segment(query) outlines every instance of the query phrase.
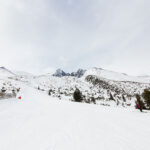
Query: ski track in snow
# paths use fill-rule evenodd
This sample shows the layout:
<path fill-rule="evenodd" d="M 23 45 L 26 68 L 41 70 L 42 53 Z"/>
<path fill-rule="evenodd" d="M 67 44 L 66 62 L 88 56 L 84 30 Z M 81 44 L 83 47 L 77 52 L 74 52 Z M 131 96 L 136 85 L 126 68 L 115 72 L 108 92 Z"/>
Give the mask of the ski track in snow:
<path fill-rule="evenodd" d="M 149 150 L 150 128 L 150 113 L 140 113 L 139 111 L 132 109 L 128 109 L 108 107 L 85 104 L 59 100 L 59 99 L 50 97 L 38 91 L 28 87 L 23 86 L 23 96 L 22 100 L 15 99 L 3 100 L 0 101 L 0 150 Z"/>

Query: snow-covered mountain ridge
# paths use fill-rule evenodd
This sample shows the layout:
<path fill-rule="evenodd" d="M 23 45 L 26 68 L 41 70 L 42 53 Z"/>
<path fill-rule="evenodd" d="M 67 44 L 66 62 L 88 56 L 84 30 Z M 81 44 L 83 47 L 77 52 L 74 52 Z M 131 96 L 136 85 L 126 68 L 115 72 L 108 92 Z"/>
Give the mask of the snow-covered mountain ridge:
<path fill-rule="evenodd" d="M 106 70 L 99 68 L 93 67 L 95 68 L 92 68 L 86 71 L 84 75 L 84 77 L 85 77 L 89 75 L 94 75 L 98 77 L 107 79 L 117 81 L 129 81 L 133 82 L 146 83 L 150 83 L 150 76 L 148 79 L 148 76 L 131 76 L 124 73 L 120 73 L 112 71 Z"/>
<path fill-rule="evenodd" d="M 129 81 L 133 82 L 146 83 L 150 83 L 150 76 L 131 76 L 124 73 L 120 73 L 108 70 L 107 70 L 100 68 L 93 67 L 93 68 L 87 70 L 83 69 L 79 69 L 75 72 L 69 73 L 67 73 L 61 69 L 57 69 L 55 73 L 54 72 L 53 76 L 57 77 L 72 76 L 77 77 L 79 78 L 84 77 L 84 78 L 89 75 L 94 75 L 98 77 L 107 79 L 117 81 Z"/>
<path fill-rule="evenodd" d="M 31 87 L 42 91 L 46 93 L 44 94 L 49 94 L 50 96 L 57 97 L 62 100 L 72 100 L 73 98 L 73 94 L 76 88 L 80 89 L 82 93 L 84 98 L 84 102 L 91 103 L 91 98 L 95 97 L 94 98 L 97 104 L 108 105 L 113 105 L 130 106 L 134 105 L 135 98 L 135 94 L 137 93 L 141 93 L 145 88 L 150 88 L 150 79 L 147 77 L 137 77 L 131 76 L 121 73 L 106 70 L 99 68 L 93 68 L 86 70 L 80 69 L 76 72 L 72 73 L 67 73 L 62 70 L 56 70 L 56 73 L 52 75 L 48 74 L 43 75 L 39 76 L 35 76 L 27 73 L 21 72 L 20 71 L 17 75 L 17 72 L 13 73 L 12 74 L 10 70 L 7 78 L 0 75 L 0 85 L 1 87 L 6 86 L 6 88 L 10 91 L 16 87 L 17 88 L 18 88 L 20 84 L 26 84 L 26 85 Z M 6 71 L 5 67 L 4 70 Z"/>
<path fill-rule="evenodd" d="M 16 74 L 9 70 L 4 67 L 0 67 L 0 78 L 8 77 L 12 76 L 16 76 Z"/>

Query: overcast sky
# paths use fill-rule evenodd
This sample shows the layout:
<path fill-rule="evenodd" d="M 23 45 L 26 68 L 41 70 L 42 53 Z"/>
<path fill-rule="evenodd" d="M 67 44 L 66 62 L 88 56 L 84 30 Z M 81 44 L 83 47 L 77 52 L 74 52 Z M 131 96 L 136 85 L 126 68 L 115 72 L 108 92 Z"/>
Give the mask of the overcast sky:
<path fill-rule="evenodd" d="M 50 72 L 57 68 L 61 68 L 67 71 L 72 71 L 81 68 L 99 67 L 115 71 L 127 73 L 133 75 L 142 75 L 146 74 L 150 75 L 150 0 L 0 0 L 0 66 L 4 66 L 10 69 L 22 70 L 34 73 Z"/>

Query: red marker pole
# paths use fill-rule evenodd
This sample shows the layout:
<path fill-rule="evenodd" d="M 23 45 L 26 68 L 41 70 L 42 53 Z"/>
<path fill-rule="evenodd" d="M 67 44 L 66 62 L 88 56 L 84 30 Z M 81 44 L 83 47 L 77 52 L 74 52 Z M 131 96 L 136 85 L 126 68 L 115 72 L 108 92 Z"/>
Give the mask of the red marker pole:
<path fill-rule="evenodd" d="M 22 99 L 20 95 L 18 98 L 20 101 Z"/>

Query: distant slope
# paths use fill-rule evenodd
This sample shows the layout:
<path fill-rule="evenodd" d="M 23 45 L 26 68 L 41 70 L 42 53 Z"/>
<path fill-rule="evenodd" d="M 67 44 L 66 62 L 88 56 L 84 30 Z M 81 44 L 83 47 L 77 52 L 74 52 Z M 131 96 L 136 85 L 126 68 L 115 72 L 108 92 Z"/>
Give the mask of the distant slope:
<path fill-rule="evenodd" d="M 7 77 L 15 76 L 16 74 L 12 72 L 4 67 L 0 67 L 0 78 Z"/>
<path fill-rule="evenodd" d="M 13 71 L 16 75 L 21 76 L 29 76 L 27 77 L 31 76 L 35 76 L 32 74 L 27 72 L 21 71 Z"/>
<path fill-rule="evenodd" d="M 111 80 L 118 81 L 128 81 L 135 82 L 146 83 L 150 83 L 150 78 L 142 77 L 130 76 L 126 74 L 122 73 L 120 73 L 112 71 L 106 70 L 99 68 L 95 68 L 97 67 L 93 68 L 92 68 L 86 71 L 84 75 L 84 78 L 89 75 L 95 75 L 95 76 Z"/>

